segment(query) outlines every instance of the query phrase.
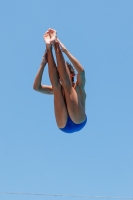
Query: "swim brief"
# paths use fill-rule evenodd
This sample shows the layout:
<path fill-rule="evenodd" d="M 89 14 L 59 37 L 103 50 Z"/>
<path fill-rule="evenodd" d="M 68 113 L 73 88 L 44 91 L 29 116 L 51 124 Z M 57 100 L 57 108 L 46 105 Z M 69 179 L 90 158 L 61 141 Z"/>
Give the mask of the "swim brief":
<path fill-rule="evenodd" d="M 59 128 L 60 130 L 64 132 L 69 134 L 75 132 L 80 131 L 85 125 L 87 121 L 87 115 L 85 121 L 79 124 L 75 124 L 71 119 L 69 115 L 68 114 L 68 119 L 65 127 L 63 128 Z"/>

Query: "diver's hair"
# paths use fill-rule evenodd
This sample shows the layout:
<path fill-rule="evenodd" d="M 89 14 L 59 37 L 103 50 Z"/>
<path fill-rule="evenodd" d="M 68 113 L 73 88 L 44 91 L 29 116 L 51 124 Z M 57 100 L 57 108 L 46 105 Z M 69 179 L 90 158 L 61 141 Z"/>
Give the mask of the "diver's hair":
<path fill-rule="evenodd" d="M 75 76 L 76 75 L 75 70 L 71 63 L 70 64 L 67 60 L 66 63 L 66 64 L 69 70 L 70 74 L 74 75 Z M 72 83 L 74 83 L 74 77 L 72 77 Z"/>

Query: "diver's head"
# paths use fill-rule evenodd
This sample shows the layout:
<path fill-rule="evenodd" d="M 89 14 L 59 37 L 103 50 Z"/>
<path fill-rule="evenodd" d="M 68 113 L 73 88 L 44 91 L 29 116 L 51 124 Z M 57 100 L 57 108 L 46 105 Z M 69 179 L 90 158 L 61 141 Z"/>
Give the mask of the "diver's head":
<path fill-rule="evenodd" d="M 70 74 L 70 76 L 72 83 L 74 83 L 74 79 L 75 75 L 76 75 L 75 70 L 71 63 L 70 64 L 67 60 L 66 64 Z"/>
<path fill-rule="evenodd" d="M 73 84 L 74 84 L 74 80 L 75 74 L 76 76 L 75 70 L 71 63 L 67 62 L 66 61 L 66 65 L 68 69 L 70 79 L 72 83 Z M 61 82 L 62 82 L 61 78 L 59 74 L 58 65 L 57 67 L 58 77 L 60 81 Z"/>

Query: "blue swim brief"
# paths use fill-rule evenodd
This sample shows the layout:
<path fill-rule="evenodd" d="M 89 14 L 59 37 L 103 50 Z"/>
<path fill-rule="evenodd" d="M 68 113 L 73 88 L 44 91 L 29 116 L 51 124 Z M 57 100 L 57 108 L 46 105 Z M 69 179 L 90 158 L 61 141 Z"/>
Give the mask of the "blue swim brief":
<path fill-rule="evenodd" d="M 63 128 L 59 128 L 60 130 L 64 132 L 69 134 L 75 132 L 80 131 L 85 125 L 87 121 L 87 115 L 85 121 L 79 124 L 75 124 L 71 119 L 69 115 L 68 114 L 68 119 L 65 127 Z"/>

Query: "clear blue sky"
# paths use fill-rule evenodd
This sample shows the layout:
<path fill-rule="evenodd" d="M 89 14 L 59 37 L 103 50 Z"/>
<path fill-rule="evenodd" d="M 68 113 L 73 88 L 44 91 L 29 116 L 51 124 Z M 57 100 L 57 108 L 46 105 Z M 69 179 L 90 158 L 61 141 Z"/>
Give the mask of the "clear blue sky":
<path fill-rule="evenodd" d="M 62 194 L 114 196 L 133 197 L 133 0 L 69 0 L 65 1 L 25 0 L 21 1 L 13 0 L 1 0 L 0 3 L 0 71 L 0 128 L 0 192 L 20 192 Z M 69 135 L 62 132 L 57 128 L 54 115 L 53 96 L 49 96 L 38 93 L 32 89 L 35 76 L 37 72 L 45 49 L 45 45 L 42 37 L 44 33 L 49 27 L 56 29 L 60 40 L 65 44 L 68 49 L 81 63 L 85 69 L 86 73 L 86 91 L 87 95 L 86 110 L 88 118 L 88 123 L 82 131 Z M 62 197 L 55 197 L 4 195 L 0 194 L 0 200 L 45 200 L 72 200 L 76 198 Z M 45 68 L 43 79 L 43 84 L 50 84 L 47 68 Z"/>

